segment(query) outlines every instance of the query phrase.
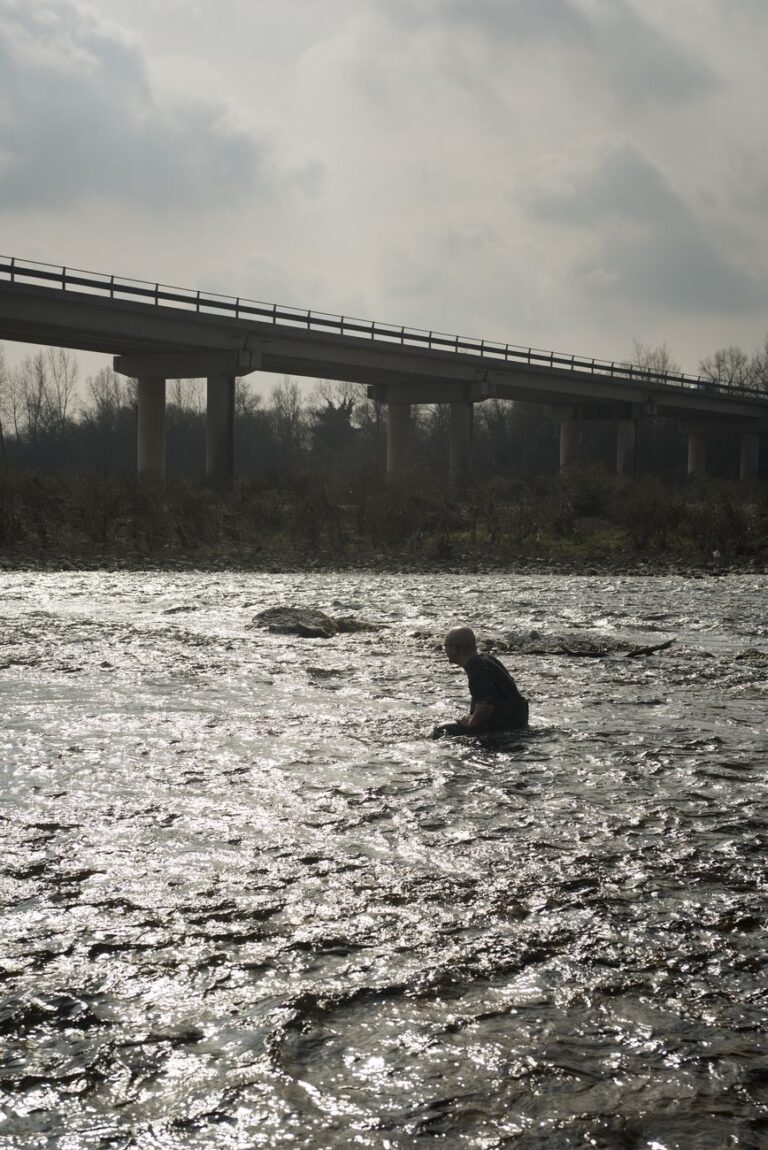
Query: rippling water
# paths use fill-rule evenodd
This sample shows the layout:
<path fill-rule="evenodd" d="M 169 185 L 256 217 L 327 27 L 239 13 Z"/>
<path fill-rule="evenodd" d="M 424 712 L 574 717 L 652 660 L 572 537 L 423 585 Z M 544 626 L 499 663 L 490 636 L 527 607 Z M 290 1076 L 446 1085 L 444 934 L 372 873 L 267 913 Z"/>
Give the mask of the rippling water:
<path fill-rule="evenodd" d="M 0 573 L 0 745 L 3 774 L 0 973 L 0 1146 L 91 1148 L 411 1147 L 630 1148 L 660 1150 L 768 1146 L 768 1057 L 764 944 L 768 659 L 767 579 L 761 576 L 712 579 L 494 576 Z M 427 739 L 431 726 L 464 710 L 465 681 L 433 644 L 455 622 L 469 622 L 486 635 L 529 630 L 677 641 L 670 651 L 640 659 L 509 656 L 505 659 L 532 704 L 532 729 L 488 745 Z M 381 632 L 310 641 L 251 628 L 256 612 L 284 602 L 385 622 Z"/>

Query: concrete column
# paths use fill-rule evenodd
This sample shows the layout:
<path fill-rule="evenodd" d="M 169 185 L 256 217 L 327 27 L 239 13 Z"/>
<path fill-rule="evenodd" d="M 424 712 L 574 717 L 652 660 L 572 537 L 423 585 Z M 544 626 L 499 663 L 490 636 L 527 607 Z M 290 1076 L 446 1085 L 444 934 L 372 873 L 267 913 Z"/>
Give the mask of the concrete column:
<path fill-rule="evenodd" d="M 387 473 L 391 474 L 406 471 L 410 466 L 411 430 L 411 405 L 407 403 L 387 403 Z"/>
<path fill-rule="evenodd" d="M 235 377 L 227 374 L 211 375 L 207 379 L 206 440 L 206 474 L 209 481 L 218 486 L 230 486 L 234 476 L 234 419 L 235 397 Z"/>
<path fill-rule="evenodd" d="M 145 376 L 137 379 L 137 469 L 139 473 L 153 472 L 161 476 L 165 475 L 165 413 L 166 407 L 165 378 Z"/>
<path fill-rule="evenodd" d="M 465 484 L 471 479 L 471 458 L 473 419 L 473 404 L 469 402 L 455 402 L 450 404 L 449 447 L 449 474 L 451 481 L 457 484 Z"/>
<path fill-rule="evenodd" d="M 635 420 L 619 420 L 617 424 L 616 453 L 616 473 L 633 478 L 636 476 L 637 424 Z"/>
<path fill-rule="evenodd" d="M 688 467 L 687 471 L 689 476 L 704 476 L 706 473 L 706 435 L 702 432 L 696 432 L 690 431 L 688 437 Z"/>
<path fill-rule="evenodd" d="M 581 439 L 581 424 L 579 420 L 561 420 L 560 429 L 560 469 L 561 473 L 577 463 L 579 459 Z"/>
<path fill-rule="evenodd" d="M 740 480 L 757 479 L 759 472 L 759 457 L 760 437 L 758 432 L 742 432 L 740 438 Z"/>

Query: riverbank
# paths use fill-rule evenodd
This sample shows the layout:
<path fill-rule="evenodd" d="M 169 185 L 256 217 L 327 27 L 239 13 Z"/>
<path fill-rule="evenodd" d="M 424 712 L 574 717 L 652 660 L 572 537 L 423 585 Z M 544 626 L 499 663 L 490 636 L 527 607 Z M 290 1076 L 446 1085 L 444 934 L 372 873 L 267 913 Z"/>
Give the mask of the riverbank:
<path fill-rule="evenodd" d="M 693 578 L 718 577 L 737 574 L 768 574 L 768 561 L 752 559 L 732 562 L 719 559 L 697 562 L 658 558 L 651 560 L 618 558 L 596 561 L 566 561 L 542 557 L 500 556 L 490 560 L 467 553 L 450 561 L 400 555 L 385 555 L 346 557 L 342 560 L 329 556 L 300 556 L 294 553 L 265 554 L 261 551 L 250 553 L 228 551 L 215 555 L 180 556 L 176 555 L 95 553 L 73 549 L 63 552 L 32 553 L 22 548 L 0 552 L 0 571 L 166 571 L 208 572 L 225 571 L 291 574 L 306 572 L 372 572 L 414 574 L 488 574 L 495 573 L 586 576 L 617 575 L 647 577 L 670 575 Z"/>
<path fill-rule="evenodd" d="M 460 496 L 426 476 L 393 479 L 370 474 L 274 476 L 236 484 L 232 491 L 221 492 L 178 479 L 44 475 L 6 471 L 0 474 L 0 569 L 206 570 L 301 571 L 307 570 L 450 571 L 506 571 L 562 574 L 707 575 L 768 571 L 768 491 L 765 487 L 715 481 L 668 487 L 650 478 L 634 483 L 592 469 L 561 478 L 485 483 Z"/>

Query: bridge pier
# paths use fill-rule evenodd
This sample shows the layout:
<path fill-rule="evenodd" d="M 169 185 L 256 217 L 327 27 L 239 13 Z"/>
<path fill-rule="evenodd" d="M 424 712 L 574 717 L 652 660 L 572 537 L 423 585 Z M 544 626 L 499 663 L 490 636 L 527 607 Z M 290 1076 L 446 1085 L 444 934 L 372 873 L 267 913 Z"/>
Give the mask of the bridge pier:
<path fill-rule="evenodd" d="M 760 437 L 758 432 L 747 431 L 740 434 L 740 480 L 749 480 L 758 478 L 759 472 L 759 459 Z"/>
<path fill-rule="evenodd" d="M 449 477 L 452 483 L 459 485 L 468 483 L 471 479 L 473 418 L 473 404 L 469 402 L 451 402 L 450 407 L 449 444 Z"/>
<path fill-rule="evenodd" d="M 461 379 L 429 380 L 419 381 L 405 378 L 368 386 L 367 393 L 369 398 L 387 406 L 387 473 L 392 474 L 409 470 L 411 463 L 411 404 L 449 404 L 450 415 L 449 430 L 449 471 L 451 480 L 459 483 L 468 481 L 471 475 L 471 462 L 473 415 L 473 404 L 490 397 L 494 387 L 485 378 L 468 381 Z"/>
<path fill-rule="evenodd" d="M 707 475 L 707 437 L 705 431 L 689 431 L 688 438 L 688 475 Z"/>
<path fill-rule="evenodd" d="M 637 421 L 633 419 L 622 419 L 617 422 L 616 451 L 616 474 L 634 478 L 637 472 Z"/>
<path fill-rule="evenodd" d="M 165 473 L 165 382 L 167 378 L 190 379 L 207 378 L 206 447 L 206 473 L 211 482 L 221 485 L 230 485 L 234 475 L 234 407 L 236 378 L 260 369 L 262 359 L 260 350 L 230 350 L 202 348 L 192 351 L 178 351 L 135 353 L 116 356 L 113 361 L 115 372 L 138 379 L 138 470 Z"/>
<path fill-rule="evenodd" d="M 207 376 L 206 437 L 206 476 L 213 485 L 225 487 L 231 486 L 234 476 L 234 426 L 235 404 L 235 376 L 227 373 Z"/>
<path fill-rule="evenodd" d="M 155 473 L 162 477 L 165 475 L 165 421 L 166 409 L 165 378 L 156 376 L 139 376 L 137 382 L 137 469 L 139 473 Z"/>
<path fill-rule="evenodd" d="M 387 402 L 387 474 L 394 474 L 401 473 L 408 470 L 411 464 L 411 404 L 400 402 Z"/>
<path fill-rule="evenodd" d="M 576 465 L 579 461 L 581 444 L 581 421 L 577 419 L 567 419 L 560 422 L 560 470 L 561 474 L 565 473 L 568 469 Z"/>
<path fill-rule="evenodd" d="M 706 473 L 706 434 L 701 431 L 689 431 L 688 438 L 688 461 L 687 470 L 688 476 L 696 476 L 703 477 Z"/>

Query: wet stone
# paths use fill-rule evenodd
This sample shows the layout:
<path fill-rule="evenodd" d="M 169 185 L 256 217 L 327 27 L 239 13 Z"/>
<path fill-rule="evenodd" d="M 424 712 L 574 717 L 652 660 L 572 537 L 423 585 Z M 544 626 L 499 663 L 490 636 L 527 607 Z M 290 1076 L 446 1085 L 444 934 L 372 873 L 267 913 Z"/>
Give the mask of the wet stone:
<path fill-rule="evenodd" d="M 266 610 L 254 616 L 253 625 L 264 627 L 273 633 L 286 634 L 294 634 L 307 638 L 329 638 L 337 634 L 339 630 L 337 623 L 321 611 L 283 607 L 274 607 Z"/>
<path fill-rule="evenodd" d="M 381 630 L 383 626 L 348 616 L 331 617 L 320 610 L 289 607 L 275 607 L 264 610 L 254 617 L 252 626 L 263 627 L 273 633 L 286 634 L 293 634 L 306 638 L 330 638 L 338 634 L 365 632 Z"/>

